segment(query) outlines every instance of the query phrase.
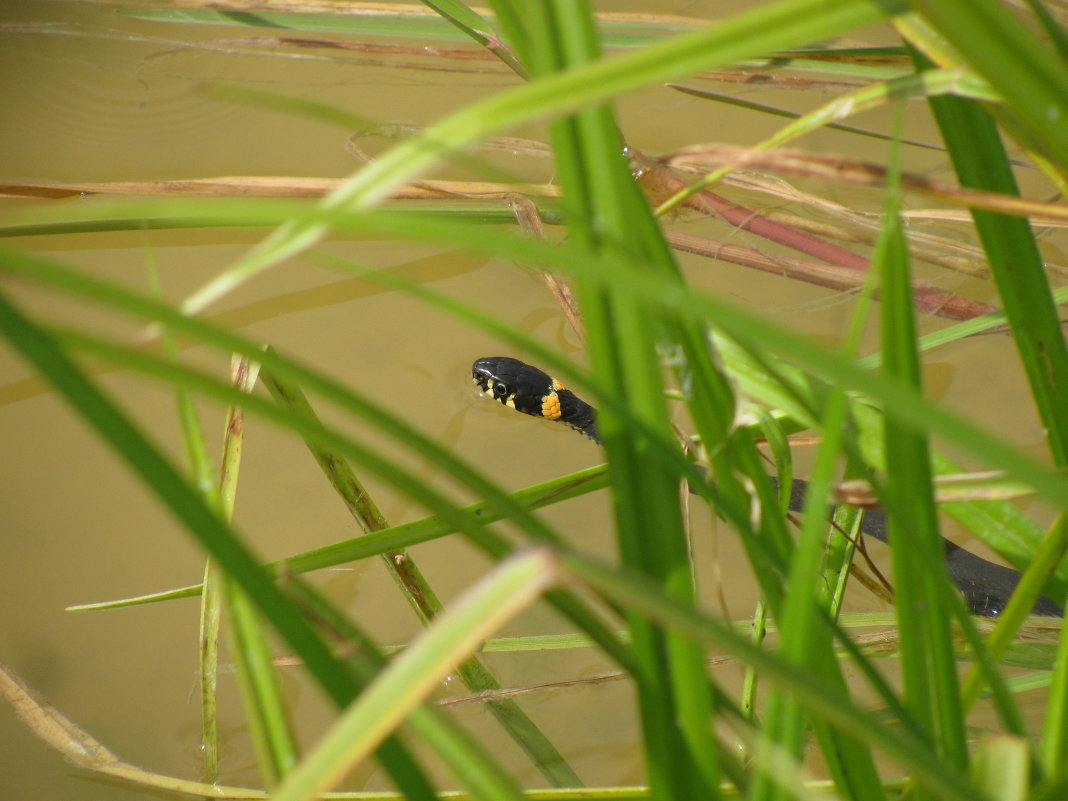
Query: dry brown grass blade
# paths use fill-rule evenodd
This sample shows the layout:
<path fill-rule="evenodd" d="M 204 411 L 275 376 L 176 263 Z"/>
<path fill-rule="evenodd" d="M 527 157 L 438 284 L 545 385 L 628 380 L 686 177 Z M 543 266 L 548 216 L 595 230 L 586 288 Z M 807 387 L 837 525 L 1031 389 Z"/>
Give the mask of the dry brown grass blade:
<path fill-rule="evenodd" d="M 413 4 L 395 4 L 383 2 L 350 2 L 346 0 L 168 0 L 164 3 L 154 0 L 120 0 L 116 2 L 109 0 L 79 0 L 84 3 L 94 3 L 138 9 L 155 9 L 163 7 L 181 9 L 207 9 L 225 12 L 250 13 L 305 13 L 330 14 L 354 16 L 397 15 L 424 17 L 436 16 L 436 13 L 421 5 Z"/>
<path fill-rule="evenodd" d="M 782 178 L 744 171 L 733 171 L 723 179 L 724 184 L 741 190 L 761 193 L 775 199 L 777 204 L 786 203 L 803 207 L 807 213 L 814 213 L 842 222 L 838 224 L 799 216 L 773 207 L 762 212 L 768 217 L 821 237 L 873 247 L 882 228 L 883 218 L 881 212 L 868 212 L 849 208 L 826 198 L 799 189 Z M 981 279 L 990 278 L 981 247 L 909 227 L 906 232 L 910 255 L 915 259 Z M 955 214 L 953 221 L 971 225 L 971 218 L 966 210 L 909 211 L 903 215 L 915 220 L 947 219 L 940 211 Z"/>
<path fill-rule="evenodd" d="M 521 696 L 586 686 L 593 686 L 630 679 L 630 674 L 622 671 L 610 671 L 574 679 L 568 679 L 508 688 L 480 693 L 472 693 L 438 701 L 438 705 L 444 707 L 462 706 L 474 703 L 482 703 L 504 697 L 512 698 Z M 733 656 L 722 656 L 710 657 L 705 660 L 706 666 L 713 667 L 737 662 Z"/>
<path fill-rule="evenodd" d="M 716 214 L 732 225 L 822 260 L 817 262 L 768 256 L 749 248 L 739 248 L 699 237 L 671 234 L 668 240 L 681 249 L 734 262 L 823 286 L 841 289 L 856 289 L 865 279 L 869 264 L 867 259 L 844 248 L 761 214 L 705 189 L 690 196 L 684 204 L 707 215 Z M 962 297 L 922 282 L 913 284 L 916 307 L 923 312 L 958 320 L 969 319 L 995 311 L 994 307 Z M 632 156 L 644 187 L 655 205 L 686 187 L 688 181 L 672 167 L 666 166 L 667 160 L 652 160 L 633 150 Z"/>
<path fill-rule="evenodd" d="M 756 66 L 752 71 L 738 70 L 726 72 L 710 72 L 695 74 L 694 78 L 722 83 L 748 85 L 780 89 L 794 89 L 810 91 L 840 91 L 844 89 L 855 89 L 868 85 L 864 82 L 845 79 L 834 79 L 825 77 L 811 78 L 781 74 Z"/>
<path fill-rule="evenodd" d="M 480 62 L 477 68 L 450 67 L 439 64 L 368 62 L 399 69 L 451 72 L 494 71 L 499 66 L 493 53 L 475 46 L 446 48 L 346 41 L 320 38 L 256 36 L 202 41 L 167 41 L 125 34 L 118 36 L 99 31 L 63 30 L 53 26 L 15 25 L 0 26 L 3 30 L 48 35 L 59 35 L 155 42 L 176 49 L 200 49 L 233 54 L 298 58 L 326 58 L 315 54 L 302 55 L 294 51 L 321 50 Z M 331 0 L 168 0 L 164 3 L 159 0 L 79 0 L 84 3 L 101 3 L 133 9 L 155 10 L 165 6 L 169 9 L 210 10 L 231 13 L 291 13 L 365 17 L 399 15 L 417 18 L 433 18 L 437 14 L 423 5 Z M 814 78 L 779 74 L 759 65 L 749 69 L 698 73 L 692 78 L 731 84 L 759 85 L 778 88 L 812 90 L 835 90 L 865 86 L 865 81 L 826 77 Z M 637 26 L 644 26 L 649 32 L 690 30 L 709 25 L 708 20 L 668 14 L 602 12 L 595 14 L 607 31 L 617 29 L 631 31 Z M 480 15 L 491 16 L 487 9 L 475 8 Z M 807 59 L 819 58 L 819 54 L 808 54 Z"/>
<path fill-rule="evenodd" d="M 799 189 L 782 178 L 740 170 L 731 172 L 722 181 L 731 187 L 763 194 L 842 221 L 851 227 L 822 222 L 772 208 L 762 211 L 766 216 L 821 237 L 874 246 L 882 227 L 882 212 L 868 212 L 852 209 L 823 197 Z M 970 243 L 937 235 L 910 224 L 906 231 L 910 255 L 915 259 L 981 279 L 990 279 L 983 249 Z M 919 223 L 937 221 L 958 223 L 971 227 L 972 219 L 968 209 L 948 208 L 910 209 L 902 212 L 902 218 Z M 1068 227 L 1068 222 L 1046 221 L 1033 224 L 1037 234 L 1054 229 Z M 1068 267 L 1046 261 L 1045 268 L 1053 273 L 1068 277 Z"/>
<path fill-rule="evenodd" d="M 539 270 L 540 277 L 544 281 L 574 330 L 581 344 L 585 344 L 585 333 L 577 300 L 568 284 L 547 270 Z M 529 199 L 520 195 L 515 195 L 512 200 L 513 208 L 519 227 L 538 239 L 545 240 L 544 226 L 537 209 Z"/>
<path fill-rule="evenodd" d="M 610 671 L 585 677 L 507 688 L 492 692 L 467 694 L 439 701 L 438 706 L 451 707 L 480 703 L 502 697 L 514 697 L 575 688 L 585 686 L 595 686 L 628 679 L 630 675 L 619 671 Z M 878 656 L 883 655 L 891 655 L 898 650 L 898 638 L 895 630 L 890 627 L 879 627 L 878 631 L 854 634 L 852 638 L 865 654 Z M 737 663 L 733 656 L 723 655 L 706 658 L 705 663 L 709 668 Z"/>
<path fill-rule="evenodd" d="M 255 799 L 267 798 L 264 791 L 194 782 L 150 772 L 123 761 L 99 741 L 41 698 L 6 665 L 0 662 L 0 694 L 11 704 L 20 720 L 36 736 L 80 768 L 142 786 L 155 788 L 179 794 L 212 798 Z"/>
<path fill-rule="evenodd" d="M 858 289 L 865 280 L 864 274 L 854 269 L 815 261 L 786 257 L 781 255 L 771 256 L 755 249 L 692 235 L 668 231 L 667 238 L 671 245 L 677 249 L 711 258 L 716 258 L 774 274 L 837 290 L 848 291 Z M 923 282 L 914 282 L 913 291 L 917 308 L 924 312 L 955 320 L 967 320 L 995 311 L 994 307 L 943 290 Z"/>
<path fill-rule="evenodd" d="M 832 264 L 862 272 L 867 269 L 867 260 L 853 252 L 789 226 L 771 220 L 757 211 L 738 204 L 707 189 L 703 189 L 692 194 L 684 201 L 684 205 L 708 216 L 716 215 L 735 226 Z M 630 149 L 632 167 L 652 203 L 658 206 L 667 199 L 688 188 L 692 182 L 670 163 L 673 156 L 661 159 L 649 157 L 639 151 Z"/>
<path fill-rule="evenodd" d="M 727 144 L 716 143 L 689 147 L 663 159 L 663 165 L 692 172 L 709 172 L 722 166 L 734 166 L 771 172 L 791 174 L 843 184 L 866 186 L 885 186 L 887 169 L 877 164 L 834 154 L 825 154 L 793 149 L 762 150 Z M 901 184 L 907 189 L 933 196 L 956 205 L 1042 220 L 1068 221 L 1068 205 L 1042 202 L 997 193 L 966 189 L 905 172 L 901 174 Z"/>
<path fill-rule="evenodd" d="M 0 197 L 56 199 L 89 194 L 191 197 L 258 197 L 317 198 L 326 195 L 342 183 L 343 179 L 273 176 L 224 176 L 220 177 L 160 181 L 0 184 Z M 393 199 L 427 199 L 447 197 L 488 198 L 509 198 L 518 193 L 540 197 L 557 197 L 559 189 L 551 185 L 524 184 L 516 185 L 491 182 L 475 182 L 436 180 L 424 180 L 417 186 L 407 186 L 393 195 Z"/>
<path fill-rule="evenodd" d="M 434 72 L 506 75 L 503 67 L 499 70 L 494 62 L 481 60 L 481 50 L 449 50 L 430 47 L 412 48 L 396 45 L 344 42 L 306 37 L 249 36 L 199 40 L 170 38 L 123 32 L 92 29 L 60 23 L 6 23 L 0 24 L 0 32 L 14 35 L 88 39 L 105 42 L 138 43 L 163 48 L 149 58 L 158 58 L 185 51 L 199 51 L 231 56 L 246 56 L 320 62 Z M 452 61 L 478 61 L 478 65 L 464 66 L 441 63 L 441 59 Z M 404 62 L 397 60 L 395 56 L 412 56 L 424 60 Z M 358 58 L 343 54 L 353 52 L 363 53 L 368 57 Z M 370 58 L 373 54 L 388 58 Z M 431 63 L 428 59 L 439 59 Z"/>
<path fill-rule="evenodd" d="M 243 39 L 227 40 L 235 43 L 260 45 L 267 44 L 300 48 L 317 48 L 341 50 L 364 53 L 434 57 L 465 61 L 482 61 L 490 64 L 497 60 L 489 51 L 466 48 L 444 48 L 421 46 L 407 46 L 395 44 L 345 41 L 304 37 L 279 37 L 275 38 L 257 37 L 253 39 Z M 411 68 L 416 65 L 404 65 Z"/>
<path fill-rule="evenodd" d="M 345 0 L 168 0 L 164 4 L 158 0 L 80 0 L 86 2 L 133 8 L 156 8 L 207 9 L 226 12 L 318 13 L 351 16 L 405 16 L 427 18 L 438 18 L 438 13 L 425 5 L 414 3 L 410 4 Z M 595 13 L 597 19 L 609 25 L 613 23 L 642 24 L 650 27 L 665 26 L 676 28 L 694 28 L 707 26 L 708 20 L 668 14 L 608 12 Z M 482 16 L 491 17 L 493 12 L 484 7 L 473 7 L 473 11 Z"/>
<path fill-rule="evenodd" d="M 367 163 L 374 159 L 361 145 L 362 140 L 376 137 L 396 141 L 410 139 L 423 134 L 426 128 L 422 126 L 400 122 L 390 122 L 371 125 L 352 134 L 346 142 L 346 149 L 357 158 Z M 474 144 L 468 149 L 472 152 L 492 152 L 505 153 L 511 156 L 521 156 L 546 159 L 553 158 L 553 150 L 551 146 L 536 139 L 513 137 L 495 137 Z"/>
<path fill-rule="evenodd" d="M 89 194 L 188 197 L 259 197 L 318 198 L 327 194 L 340 184 L 342 179 L 272 176 L 228 176 L 208 178 L 131 182 L 33 183 L 0 185 L 0 197 L 56 199 Z M 808 252 L 837 263 L 824 263 L 778 256 L 773 258 L 757 250 L 684 234 L 668 234 L 669 240 L 678 249 L 841 290 L 855 289 L 863 280 L 868 261 L 859 256 L 805 233 L 806 241 L 815 246 Z M 514 205 L 519 223 L 534 226 L 532 205 L 518 197 L 559 197 L 559 188 L 550 184 L 518 185 L 493 182 L 426 180 L 396 192 L 393 199 L 420 200 L 449 198 L 502 199 Z M 926 284 L 916 283 L 917 305 L 922 311 L 954 319 L 968 319 L 993 311 L 992 307 L 953 294 Z M 789 232 L 791 239 L 786 244 L 796 243 L 799 232 L 705 190 L 688 201 L 707 213 L 710 207 L 735 224 L 757 232 L 770 225 Z M 575 301 L 566 288 L 549 286 L 580 338 L 582 329 Z M 667 182 L 663 192 L 674 192 L 684 184 L 683 179 L 666 169 L 657 168 L 657 181 Z"/>
<path fill-rule="evenodd" d="M 946 503 L 983 500 L 1008 500 L 1031 496 L 1035 493 L 1028 487 L 1007 481 L 1002 471 L 983 471 L 970 473 L 938 475 L 934 480 L 936 503 Z M 881 502 L 867 480 L 849 480 L 840 482 L 834 487 L 832 503 L 867 508 L 876 506 Z"/>

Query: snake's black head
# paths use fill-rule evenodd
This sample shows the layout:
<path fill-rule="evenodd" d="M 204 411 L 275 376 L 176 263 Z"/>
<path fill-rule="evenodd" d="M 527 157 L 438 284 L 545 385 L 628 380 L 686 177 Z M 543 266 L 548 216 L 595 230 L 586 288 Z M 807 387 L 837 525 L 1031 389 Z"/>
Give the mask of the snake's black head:
<path fill-rule="evenodd" d="M 595 442 L 600 442 L 594 409 L 559 382 L 543 371 L 516 359 L 508 357 L 489 357 L 476 360 L 472 369 L 473 380 L 484 392 L 503 404 L 526 414 L 566 423 Z"/>
<path fill-rule="evenodd" d="M 508 357 L 487 357 L 476 360 L 472 368 L 472 379 L 484 392 L 503 404 L 522 412 L 536 416 L 547 416 L 544 407 L 547 397 L 554 395 L 559 384 L 548 374 L 519 360 Z"/>

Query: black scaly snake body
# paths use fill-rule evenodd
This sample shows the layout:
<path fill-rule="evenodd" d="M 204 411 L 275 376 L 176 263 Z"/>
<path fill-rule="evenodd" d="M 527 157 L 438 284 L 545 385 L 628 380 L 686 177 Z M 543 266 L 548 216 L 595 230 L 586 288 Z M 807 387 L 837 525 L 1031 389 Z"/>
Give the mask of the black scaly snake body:
<path fill-rule="evenodd" d="M 526 414 L 566 423 L 595 442 L 600 442 L 595 409 L 558 381 L 542 370 L 510 357 L 487 357 L 476 360 L 472 369 L 473 381 L 487 394 L 504 405 Z M 947 573 L 962 593 L 970 610 L 976 615 L 995 616 L 1000 614 L 1019 581 L 1019 574 L 1014 570 L 988 561 L 944 539 Z M 878 508 L 865 510 L 860 531 L 885 543 L 889 540 L 885 513 Z M 1032 609 L 1032 614 L 1061 617 L 1063 610 L 1043 595 Z M 796 511 L 802 508 L 807 485 L 802 481 L 793 481 L 790 508 Z"/>

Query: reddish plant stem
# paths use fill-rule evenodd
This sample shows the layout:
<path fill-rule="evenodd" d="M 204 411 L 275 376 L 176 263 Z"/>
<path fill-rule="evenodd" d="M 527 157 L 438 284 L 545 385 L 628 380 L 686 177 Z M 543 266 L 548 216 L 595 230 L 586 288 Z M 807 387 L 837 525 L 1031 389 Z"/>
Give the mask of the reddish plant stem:
<path fill-rule="evenodd" d="M 668 237 L 674 247 L 691 252 L 718 258 L 830 288 L 855 289 L 865 280 L 871 263 L 867 258 L 788 225 L 768 218 L 709 190 L 701 190 L 687 199 L 685 205 L 707 215 L 716 214 L 732 225 L 821 260 L 827 264 L 782 257 L 772 258 L 756 250 L 689 235 L 669 233 Z M 914 282 L 913 287 L 914 302 L 919 311 L 957 320 L 967 320 L 995 311 L 995 307 L 957 295 L 924 282 Z M 688 186 L 689 182 L 675 171 L 631 149 L 628 153 L 652 202 L 659 203 Z"/>

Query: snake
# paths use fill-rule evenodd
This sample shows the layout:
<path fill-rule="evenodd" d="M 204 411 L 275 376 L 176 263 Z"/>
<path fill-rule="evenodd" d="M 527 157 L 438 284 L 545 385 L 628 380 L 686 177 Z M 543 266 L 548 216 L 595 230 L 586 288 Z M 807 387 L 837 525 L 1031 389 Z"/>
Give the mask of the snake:
<path fill-rule="evenodd" d="M 559 380 L 542 370 L 512 357 L 481 357 L 472 365 L 472 379 L 482 392 L 503 405 L 525 414 L 563 423 L 599 445 L 601 441 L 595 408 L 583 400 Z M 972 614 L 987 617 L 999 617 L 1020 580 L 1020 574 L 1012 569 L 989 561 L 942 537 L 947 572 Z M 861 522 L 861 533 L 888 544 L 889 536 L 885 510 L 875 507 L 865 510 Z M 1063 617 L 1063 609 L 1045 596 L 1040 596 L 1032 609 L 1032 614 L 1051 617 Z M 807 483 L 802 480 L 793 480 L 789 509 L 799 512 L 804 506 Z"/>

